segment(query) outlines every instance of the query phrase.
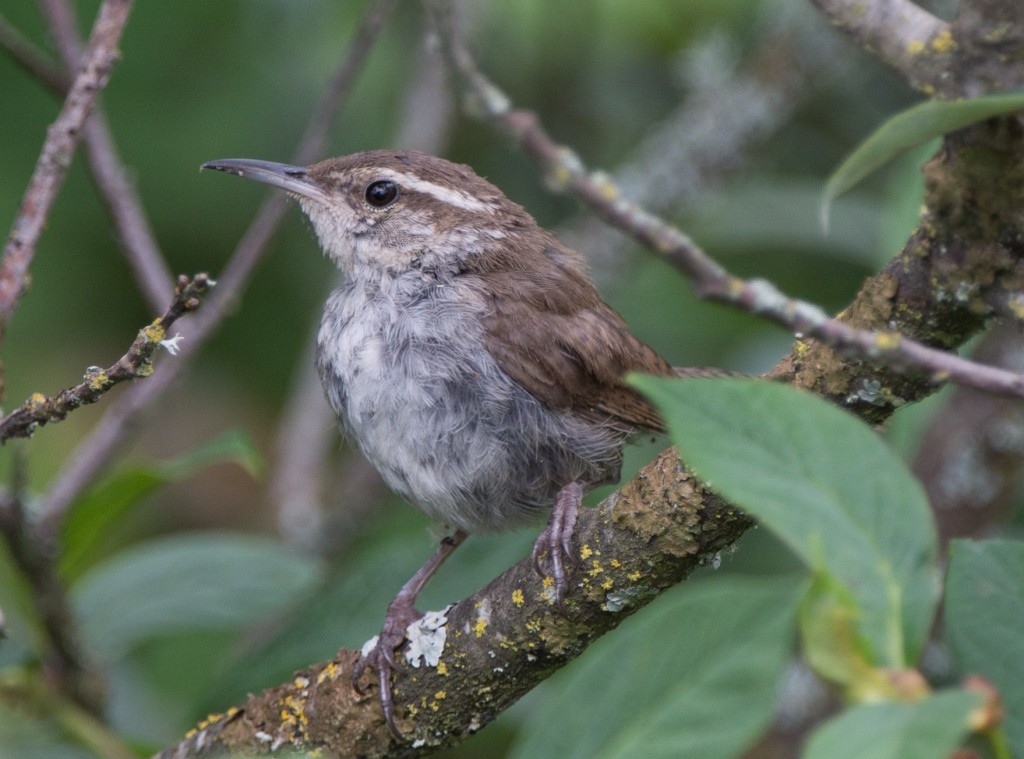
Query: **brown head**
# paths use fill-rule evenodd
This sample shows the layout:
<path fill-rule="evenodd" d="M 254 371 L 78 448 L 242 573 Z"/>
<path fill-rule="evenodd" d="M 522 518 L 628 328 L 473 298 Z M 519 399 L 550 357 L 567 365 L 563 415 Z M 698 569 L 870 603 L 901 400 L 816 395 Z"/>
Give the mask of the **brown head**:
<path fill-rule="evenodd" d="M 224 159 L 208 162 L 201 167 L 230 173 L 282 188 L 296 198 L 310 219 L 325 253 L 341 268 L 351 273 L 360 266 L 396 270 L 414 267 L 459 267 L 475 254 L 512 235 L 542 233 L 527 212 L 467 166 L 418 152 L 377 150 L 326 160 L 304 167 L 252 159 Z"/>

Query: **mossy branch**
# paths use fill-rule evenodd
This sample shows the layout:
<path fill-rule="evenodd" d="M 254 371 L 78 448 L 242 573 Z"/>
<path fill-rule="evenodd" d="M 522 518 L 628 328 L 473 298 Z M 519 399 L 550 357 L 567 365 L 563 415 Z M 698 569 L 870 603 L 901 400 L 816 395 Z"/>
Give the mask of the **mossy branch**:
<path fill-rule="evenodd" d="M 29 437 L 40 427 L 46 424 L 62 421 L 68 414 L 81 406 L 94 403 L 115 386 L 126 381 L 149 376 L 153 370 L 152 360 L 155 352 L 161 345 L 174 354 L 178 337 L 167 339 L 168 330 L 180 317 L 197 309 L 205 292 L 215 284 L 206 274 L 197 274 L 193 279 L 182 274 L 178 279 L 173 300 L 166 312 L 141 330 L 126 353 L 113 365 L 105 369 L 95 366 L 87 368 L 82 382 L 50 396 L 37 392 L 0 421 L 0 445 L 15 437 Z"/>

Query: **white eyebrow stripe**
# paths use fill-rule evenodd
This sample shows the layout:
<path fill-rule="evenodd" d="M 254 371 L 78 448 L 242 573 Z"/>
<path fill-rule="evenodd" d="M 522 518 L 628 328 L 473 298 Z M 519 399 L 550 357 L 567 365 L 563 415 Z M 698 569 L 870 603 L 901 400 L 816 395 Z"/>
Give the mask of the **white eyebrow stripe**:
<path fill-rule="evenodd" d="M 430 195 L 440 201 L 461 209 L 473 211 L 493 212 L 496 208 L 492 204 L 482 201 L 468 194 L 456 189 L 439 185 L 423 179 L 417 176 L 388 169 L 379 170 L 378 175 L 396 182 L 402 187 L 406 187 L 415 191 Z"/>

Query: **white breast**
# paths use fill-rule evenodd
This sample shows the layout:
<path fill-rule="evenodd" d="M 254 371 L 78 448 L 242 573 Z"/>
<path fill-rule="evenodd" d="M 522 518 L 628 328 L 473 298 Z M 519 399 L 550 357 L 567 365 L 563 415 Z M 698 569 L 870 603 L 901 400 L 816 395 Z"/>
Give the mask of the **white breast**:
<path fill-rule="evenodd" d="M 623 435 L 570 415 L 551 412 L 501 370 L 486 350 L 481 318 L 486 307 L 483 297 L 456 277 L 443 285 L 413 270 L 397 277 L 385 275 L 378 281 L 349 283 L 328 298 L 318 339 L 318 366 L 328 399 L 343 427 L 394 490 L 432 517 L 469 531 L 496 529 L 530 521 L 549 508 L 558 489 L 574 479 L 589 487 L 618 476 Z"/>

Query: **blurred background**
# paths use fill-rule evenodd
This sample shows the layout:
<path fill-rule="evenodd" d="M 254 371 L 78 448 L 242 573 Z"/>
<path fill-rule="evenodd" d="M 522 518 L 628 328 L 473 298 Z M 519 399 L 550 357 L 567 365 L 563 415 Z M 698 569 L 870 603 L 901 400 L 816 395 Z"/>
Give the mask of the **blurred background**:
<path fill-rule="evenodd" d="M 311 339 L 335 275 L 297 209 L 291 208 L 248 284 L 175 384 L 132 427 L 132 439 L 77 498 L 71 515 L 107 510 L 66 575 L 88 639 L 101 640 L 114 724 L 142 747 L 157 748 L 179 736 L 195 719 L 287 678 L 294 669 L 359 645 L 377 630 L 392 594 L 432 551 L 439 531 L 388 493 L 352 446 L 342 441 L 311 372 Z M 918 154 L 892 165 L 836 204 L 827 236 L 816 220 L 823 181 L 849 151 L 886 117 L 916 101 L 913 91 L 835 32 L 807 3 L 759 1 L 496 0 L 465 6 L 465 22 L 482 66 L 520 106 L 536 110 L 556 139 L 573 146 L 588 165 L 611 171 L 629 196 L 671 219 L 735 274 L 769 278 L 786 292 L 839 311 L 869 275 L 895 254 L 914 225 L 921 197 Z M 203 161 L 234 156 L 289 161 L 368 4 L 363 1 L 187 0 L 136 5 L 121 47 L 123 55 L 100 101 L 172 272 L 219 275 L 268 191 L 260 186 L 197 170 Z M 430 43 L 419 5 L 399 2 L 330 135 L 325 157 L 381 147 L 419 148 L 471 165 L 587 257 L 602 292 L 640 335 L 673 362 L 761 373 L 788 350 L 791 336 L 754 318 L 696 300 L 676 271 L 547 189 L 535 166 L 490 127 L 463 116 Z M 140 293 L 79 151 L 38 248 L 31 281 L 2 348 L 7 407 L 78 382 L 87 365 L 110 366 L 156 314 Z M 60 101 L 8 57 L 0 54 L 0 216 L 9 226 Z M 29 505 L 46 494 L 88 444 L 90 432 L 127 390 L 120 387 L 97 404 L 0 450 L 0 477 L 9 481 L 16 454 L 27 469 Z M 422 597 L 421 608 L 435 608 L 473 591 L 527 552 L 537 530 L 468 540 Z M 753 531 L 717 572 L 785 574 L 793 561 L 761 531 Z M 535 693 L 458 754 L 500 757 L 512 748 Z M 889 433 L 909 461 L 945 397 L 898 415 Z M 58 58 L 44 18 L 34 3 L 6 2 L 0 13 L 35 44 Z M 14 619 L 11 639 L 0 648 L 0 667 L 31 656 Z M 644 441 L 630 449 L 625 476 L 653 457 L 664 441 Z M 77 2 L 79 22 L 87 30 L 99 2 Z M 1013 468 L 995 512 L 1012 507 Z M 183 359 L 160 354 L 155 372 Z M 189 341 L 190 319 L 175 326 Z"/>

